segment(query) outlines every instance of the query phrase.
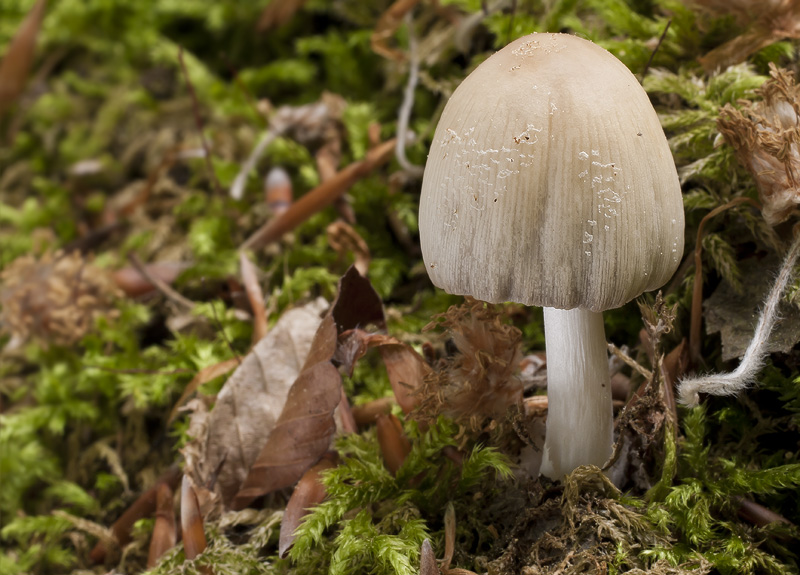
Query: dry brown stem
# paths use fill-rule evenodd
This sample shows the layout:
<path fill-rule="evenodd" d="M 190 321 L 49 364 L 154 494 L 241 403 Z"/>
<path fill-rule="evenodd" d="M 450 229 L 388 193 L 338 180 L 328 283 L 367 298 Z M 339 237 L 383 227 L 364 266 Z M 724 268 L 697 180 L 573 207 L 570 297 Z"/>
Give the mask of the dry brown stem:
<path fill-rule="evenodd" d="M 702 274 L 702 241 L 705 224 L 720 213 L 744 203 L 750 204 L 760 210 L 761 206 L 751 198 L 740 197 L 714 209 L 702 219 L 698 227 L 694 257 L 695 265 L 695 273 L 690 321 L 689 350 L 692 364 L 697 365 L 701 362 L 701 345 L 702 303 L 703 299 L 702 294 L 703 283 Z"/>
<path fill-rule="evenodd" d="M 252 345 L 254 345 L 264 337 L 268 331 L 268 325 L 266 309 L 264 303 L 264 295 L 258 280 L 256 267 L 249 259 L 244 252 L 240 252 L 240 267 L 242 280 L 253 315 L 253 324 Z"/>

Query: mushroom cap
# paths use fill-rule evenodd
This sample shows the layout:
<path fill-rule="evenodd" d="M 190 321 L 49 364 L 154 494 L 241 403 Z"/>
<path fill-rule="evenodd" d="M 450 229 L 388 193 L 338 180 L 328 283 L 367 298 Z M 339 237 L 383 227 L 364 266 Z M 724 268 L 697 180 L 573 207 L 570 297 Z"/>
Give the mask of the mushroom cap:
<path fill-rule="evenodd" d="M 597 311 L 618 307 L 646 291 L 660 287 L 672 276 L 683 254 L 684 217 L 680 183 L 666 138 L 650 101 L 634 75 L 610 53 L 589 41 L 565 34 L 533 34 L 514 41 L 479 65 L 453 93 L 437 126 L 424 174 L 419 221 L 423 259 L 432 282 L 446 291 L 494 303 L 506 301 L 564 309 L 582 308 Z"/>

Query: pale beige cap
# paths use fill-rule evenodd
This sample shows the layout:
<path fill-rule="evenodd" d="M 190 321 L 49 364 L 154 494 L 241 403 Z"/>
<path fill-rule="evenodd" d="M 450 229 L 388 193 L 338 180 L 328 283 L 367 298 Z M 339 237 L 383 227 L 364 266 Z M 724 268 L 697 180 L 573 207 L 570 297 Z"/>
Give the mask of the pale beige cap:
<path fill-rule="evenodd" d="M 671 153 L 654 109 L 634 75 L 610 53 L 589 41 L 565 34 L 533 34 L 514 41 L 484 62 L 461 83 L 447 104 L 435 132 L 424 175 L 419 220 L 423 259 L 433 283 L 449 292 L 492 302 L 508 301 L 564 309 L 581 308 L 597 311 L 618 307 L 646 291 L 660 287 L 672 276 L 683 254 L 684 217 L 680 185 Z"/>

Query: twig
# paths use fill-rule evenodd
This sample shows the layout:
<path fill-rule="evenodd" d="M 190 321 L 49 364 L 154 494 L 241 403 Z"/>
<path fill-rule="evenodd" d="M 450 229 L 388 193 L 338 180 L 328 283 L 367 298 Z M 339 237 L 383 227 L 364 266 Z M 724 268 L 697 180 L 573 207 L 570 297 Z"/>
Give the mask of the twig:
<path fill-rule="evenodd" d="M 652 380 L 653 372 L 642 366 L 637 362 L 612 343 L 607 344 L 609 352 L 621 360 L 627 365 L 640 374 L 648 381 Z"/>
<path fill-rule="evenodd" d="M 192 101 L 195 120 L 204 152 L 207 169 L 214 188 L 217 195 L 222 195 L 222 191 L 220 183 L 213 168 L 213 165 L 211 160 L 210 149 L 203 130 L 203 124 L 200 113 L 198 98 L 186 66 L 183 55 L 183 46 L 179 47 L 178 57 Z"/>
<path fill-rule="evenodd" d="M 691 362 L 696 366 L 700 361 L 702 306 L 702 289 L 703 285 L 702 274 L 702 241 L 705 224 L 718 214 L 743 203 L 748 203 L 760 210 L 761 206 L 752 199 L 740 197 L 714 209 L 702 219 L 698 227 L 694 257 L 695 267 L 695 273 L 690 320 L 689 349 Z"/>
<path fill-rule="evenodd" d="M 671 24 L 672 19 L 669 19 L 656 45 L 651 53 L 649 58 L 641 74 L 640 83 L 642 83 L 651 65 L 658 50 L 662 44 L 665 39 Z"/>
<path fill-rule="evenodd" d="M 357 181 L 379 166 L 388 161 L 391 156 L 395 146 L 395 139 L 386 142 L 369 151 L 364 159 L 353 163 L 337 173 L 334 177 L 309 192 L 292 204 L 286 212 L 268 222 L 258 230 L 239 247 L 243 250 L 249 249 L 256 250 L 275 241 L 317 212 L 331 204 Z"/>
<path fill-rule="evenodd" d="M 194 308 L 195 304 L 190 300 L 186 298 L 174 290 L 170 286 L 150 272 L 136 254 L 132 253 L 127 257 L 131 263 L 143 277 L 144 277 L 160 292 L 166 297 L 176 303 L 190 310 Z"/>
<path fill-rule="evenodd" d="M 248 258 L 244 252 L 240 252 L 240 268 L 243 285 L 253 313 L 253 325 L 252 344 L 254 345 L 260 341 L 268 332 L 268 325 L 266 309 L 264 303 L 264 295 L 258 280 L 256 267 Z"/>
<path fill-rule="evenodd" d="M 796 231 L 795 236 L 775 282 L 768 296 L 751 341 L 738 367 L 732 373 L 716 374 L 686 379 L 681 382 L 679 390 L 680 402 L 691 407 L 698 405 L 700 392 L 716 395 L 733 395 L 755 382 L 755 377 L 762 367 L 767 353 L 766 345 L 778 316 L 778 307 L 785 289 L 793 274 L 794 266 L 800 254 L 800 233 Z"/>
<path fill-rule="evenodd" d="M 419 76 L 419 59 L 417 47 L 417 41 L 413 26 L 413 12 L 409 11 L 404 15 L 408 37 L 409 69 L 409 77 L 404 93 L 404 98 L 398 115 L 397 138 L 395 149 L 395 154 L 398 162 L 405 172 L 417 179 L 421 178 L 424 170 L 422 167 L 410 163 L 406 155 L 406 139 L 408 135 L 408 126 L 414 102 L 414 95 Z"/>

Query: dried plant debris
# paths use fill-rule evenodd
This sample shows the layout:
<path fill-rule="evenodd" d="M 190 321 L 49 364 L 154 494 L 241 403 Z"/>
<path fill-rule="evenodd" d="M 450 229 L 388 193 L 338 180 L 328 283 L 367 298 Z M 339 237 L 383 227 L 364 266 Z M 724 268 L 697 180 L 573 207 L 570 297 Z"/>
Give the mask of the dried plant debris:
<path fill-rule="evenodd" d="M 761 0 L 691 0 L 692 4 L 715 17 L 732 16 L 738 25 L 745 28 L 744 32 L 698 59 L 706 71 L 711 71 L 740 63 L 759 50 L 786 38 L 800 38 L 800 18 L 797 13 L 800 8 L 799 0 L 772 0 L 765 2 Z"/>
<path fill-rule="evenodd" d="M 501 312 L 494 306 L 468 298 L 463 305 L 452 307 L 425 328 L 441 327 L 446 329 L 457 351 L 426 378 L 418 396 L 419 407 L 416 417 L 423 421 L 434 419 L 441 414 L 446 415 L 476 431 L 481 429 L 490 421 L 504 418 L 509 408 L 521 402 L 523 387 L 517 373 L 522 356 L 521 347 L 522 333 L 516 328 L 503 322 Z"/>
<path fill-rule="evenodd" d="M 106 271 L 95 266 L 77 252 L 67 254 L 56 252 L 48 253 L 38 259 L 29 255 L 18 258 L 0 273 L 0 329 L 10 333 L 17 343 L 34 340 L 42 344 L 71 345 L 77 342 L 91 330 L 99 317 L 112 318 L 118 316 L 113 303 L 120 294 L 112 278 Z"/>
<path fill-rule="evenodd" d="M 218 395 L 214 408 L 209 414 L 200 402 L 189 403 L 195 406 L 190 431 L 194 439 L 183 450 L 188 468 L 197 486 L 205 486 L 215 483 L 215 490 L 226 505 L 230 503 L 269 437 L 284 407 L 289 390 L 297 378 L 310 351 L 315 334 L 322 320 L 320 315 L 329 307 L 326 301 L 320 299 L 286 312 L 268 334 L 254 348 L 228 380 Z"/>
<path fill-rule="evenodd" d="M 796 84 L 792 73 L 770 63 L 771 77 L 756 93 L 764 99 L 759 102 L 742 101 L 741 111 L 728 104 L 720 112 L 718 127 L 725 140 L 735 149 L 739 160 L 754 177 L 763 206 L 763 215 L 768 224 L 775 225 L 785 221 L 800 202 L 800 120 L 800 89 Z"/>
<path fill-rule="evenodd" d="M 655 529 L 641 511 L 632 505 L 596 466 L 582 466 L 564 479 L 563 487 L 533 494 L 535 501 L 529 502 L 513 530 L 504 553 L 489 564 L 488 575 L 526 574 L 530 575 L 605 574 L 611 572 L 687 575 L 708 573 L 711 569 L 701 561 L 694 565 L 673 566 L 665 561 L 647 562 L 639 556 L 645 551 L 670 546 L 669 538 Z"/>

